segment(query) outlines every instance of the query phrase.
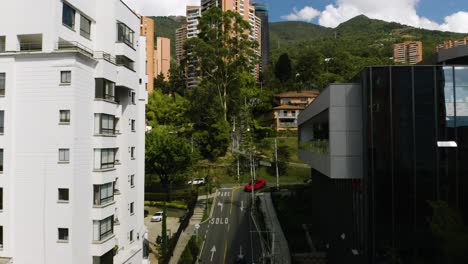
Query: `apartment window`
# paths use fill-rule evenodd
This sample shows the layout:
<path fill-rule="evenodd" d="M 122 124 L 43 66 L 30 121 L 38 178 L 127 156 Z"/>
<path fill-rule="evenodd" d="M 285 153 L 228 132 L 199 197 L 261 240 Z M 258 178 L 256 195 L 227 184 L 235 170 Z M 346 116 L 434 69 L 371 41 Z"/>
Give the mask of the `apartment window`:
<path fill-rule="evenodd" d="M 116 150 L 114 149 L 100 149 L 100 155 L 101 153 L 100 160 L 100 164 L 99 168 L 101 169 L 114 168 L 115 162 L 115 154 Z"/>
<path fill-rule="evenodd" d="M 134 215 L 134 202 L 131 202 L 129 206 L 131 216 L 133 213 Z"/>
<path fill-rule="evenodd" d="M 58 240 L 62 242 L 65 242 L 69 240 L 69 232 L 68 228 L 58 228 Z"/>
<path fill-rule="evenodd" d="M 0 210 L 3 210 L 3 188 L 0 188 Z"/>
<path fill-rule="evenodd" d="M 4 156 L 3 154 L 4 150 L 2 149 L 0 149 L 0 173 L 3 173 L 3 156 Z"/>
<path fill-rule="evenodd" d="M 110 216 L 102 220 L 97 220 L 93 221 L 93 239 L 96 241 L 101 241 L 106 238 L 112 235 L 113 233 L 113 222 L 114 216 Z"/>
<path fill-rule="evenodd" d="M 115 117 L 111 115 L 104 114 L 100 114 L 99 123 L 99 134 L 104 135 L 114 135 L 115 133 Z"/>
<path fill-rule="evenodd" d="M 130 175 L 130 186 L 133 187 L 135 186 L 134 180 L 134 176 L 136 175 Z"/>
<path fill-rule="evenodd" d="M 135 147 L 131 147 L 130 154 L 131 154 L 131 158 L 134 159 L 135 157 Z"/>
<path fill-rule="evenodd" d="M 80 35 L 86 38 L 90 39 L 91 35 L 91 20 L 82 15 L 81 14 L 80 21 Z"/>
<path fill-rule="evenodd" d="M 4 132 L 4 111 L 2 111 L 4 110 L 0 111 L 0 134 L 3 134 Z"/>
<path fill-rule="evenodd" d="M 136 105 L 134 104 L 136 104 L 135 97 L 136 97 L 136 93 L 135 92 L 131 92 L 131 100 L 132 104 Z"/>
<path fill-rule="evenodd" d="M 69 162 L 69 151 L 70 153 L 69 149 L 59 149 L 59 162 Z"/>
<path fill-rule="evenodd" d="M 3 248 L 3 226 L 0 226 L 0 248 Z"/>
<path fill-rule="evenodd" d="M 112 82 L 106 79 L 100 78 L 96 78 L 95 81 L 95 86 L 96 84 L 95 91 L 95 97 L 99 99 L 102 99 L 107 100 L 112 102 L 116 102 L 115 97 L 115 83 Z"/>
<path fill-rule="evenodd" d="M 129 238 L 130 242 L 133 242 L 133 234 L 134 230 L 131 230 L 129 233 Z"/>
<path fill-rule="evenodd" d="M 58 200 L 61 201 L 69 201 L 69 189 L 63 188 L 59 188 L 58 191 Z"/>
<path fill-rule="evenodd" d="M 134 132 L 135 132 L 135 120 L 131 120 L 131 131 Z"/>
<path fill-rule="evenodd" d="M 70 110 L 59 110 L 60 116 L 60 123 L 69 123 L 70 121 Z"/>
<path fill-rule="evenodd" d="M 5 73 L 0 73 L 0 96 L 5 96 Z"/>
<path fill-rule="evenodd" d="M 75 21 L 75 15 L 76 11 L 69 5 L 67 3 L 63 2 L 62 19 L 62 24 L 72 29 L 74 29 Z"/>
<path fill-rule="evenodd" d="M 123 55 L 116 55 L 116 64 L 120 66 L 123 66 L 133 71 L 134 71 L 134 61 Z"/>
<path fill-rule="evenodd" d="M 59 72 L 61 73 L 61 84 L 70 84 L 71 82 L 71 71 L 63 71 Z"/>
<path fill-rule="evenodd" d="M 94 185 L 94 205 L 104 205 L 109 203 L 113 201 L 114 199 L 113 195 L 114 195 L 114 188 L 112 183 L 106 183 L 108 184 L 98 185 Z"/>
<path fill-rule="evenodd" d="M 118 37 L 117 41 L 126 43 L 128 45 L 132 47 L 133 47 L 134 31 L 124 24 L 125 23 L 117 23 L 117 27 Z"/>

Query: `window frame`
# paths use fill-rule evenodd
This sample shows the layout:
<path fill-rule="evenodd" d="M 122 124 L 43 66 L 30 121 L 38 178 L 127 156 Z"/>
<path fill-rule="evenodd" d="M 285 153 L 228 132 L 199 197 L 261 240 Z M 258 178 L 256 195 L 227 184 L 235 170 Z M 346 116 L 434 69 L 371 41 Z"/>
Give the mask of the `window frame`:
<path fill-rule="evenodd" d="M 70 196 L 69 189 L 67 188 L 58 188 L 58 201 L 61 202 L 69 202 L 70 198 Z M 61 196 L 65 196 L 66 197 L 61 197 Z M 63 192 L 65 193 L 62 193 Z M 63 199 L 64 198 L 66 199 Z"/>
<path fill-rule="evenodd" d="M 76 20 L 76 9 L 71 6 L 71 5 L 64 1 L 63 3 L 62 12 L 62 25 L 63 25 L 68 28 L 74 31 L 75 30 Z M 67 24 L 68 21 L 65 21 L 65 13 L 66 7 L 70 9 L 72 12 L 72 18 L 71 25 Z"/>
<path fill-rule="evenodd" d="M 5 116 L 5 112 L 4 110 L 0 110 L 0 135 L 3 135 L 4 133 Z"/>
<path fill-rule="evenodd" d="M 100 169 L 107 169 L 114 168 L 115 166 L 115 159 L 116 149 L 114 148 L 102 148 L 104 149 L 100 149 Z M 103 157 L 104 157 L 103 153 L 107 153 L 107 159 L 104 163 L 103 161 L 104 161 Z M 112 159 L 109 158 L 112 157 Z M 113 155 L 108 155 L 111 154 Z M 113 161 L 110 161 L 111 160 Z"/>
<path fill-rule="evenodd" d="M 135 174 L 131 174 L 133 175 L 130 175 L 130 186 L 133 187 L 135 186 L 134 177 L 135 179 Z"/>
<path fill-rule="evenodd" d="M 124 43 L 132 48 L 133 48 L 134 44 L 134 33 L 136 33 L 125 24 L 121 22 L 117 22 L 117 42 L 122 42 Z"/>
<path fill-rule="evenodd" d="M 135 159 L 135 149 L 137 149 L 133 146 L 130 148 L 130 152 L 131 156 L 130 154 L 131 159 Z"/>
<path fill-rule="evenodd" d="M 135 101 L 136 97 L 136 93 L 135 92 L 131 92 L 131 101 L 133 105 L 136 105 L 136 99 Z"/>
<path fill-rule="evenodd" d="M 0 174 L 2 174 L 4 170 L 4 149 L 2 149 L 4 148 L 0 149 Z"/>
<path fill-rule="evenodd" d="M 62 123 L 70 123 L 70 110 L 59 110 L 59 122 Z"/>
<path fill-rule="evenodd" d="M 6 86 L 6 73 L 4 72 L 0 72 L 0 97 L 4 97 L 5 96 Z"/>
<path fill-rule="evenodd" d="M 69 163 L 70 161 L 70 149 L 68 148 L 60 148 L 59 151 L 59 162 L 64 163 Z M 62 159 L 62 154 L 62 152 L 64 156 L 63 157 L 65 159 Z"/>
<path fill-rule="evenodd" d="M 133 235 L 134 230 L 130 230 L 129 233 L 129 239 L 130 243 L 134 242 Z"/>
<path fill-rule="evenodd" d="M 115 127 L 116 125 L 115 118 L 116 120 L 115 116 L 101 113 L 99 119 L 99 133 L 102 135 L 115 135 Z M 107 127 L 111 124 L 112 126 L 112 128 Z M 106 124 L 106 126 L 103 125 Z"/>
<path fill-rule="evenodd" d="M 113 235 L 114 217 L 113 215 L 110 216 L 101 220 L 98 220 L 99 224 L 99 235 L 98 233 L 99 240 L 97 241 L 101 241 Z M 110 221 L 110 224 L 107 222 Z M 104 233 L 103 231 L 104 229 Z"/>
<path fill-rule="evenodd" d="M 58 228 L 58 241 L 63 242 L 68 242 L 69 240 L 69 229 L 67 228 Z M 66 234 L 61 234 L 61 230 L 62 232 L 66 232 Z M 60 237 L 63 236 L 63 238 Z"/>
<path fill-rule="evenodd" d="M 132 119 L 130 123 L 131 123 L 131 132 L 136 132 L 136 120 Z"/>
<path fill-rule="evenodd" d="M 71 70 L 62 70 L 64 71 L 60 71 L 60 84 L 65 85 L 70 85 L 71 83 Z"/>
<path fill-rule="evenodd" d="M 103 206 L 112 203 L 114 200 L 114 186 L 113 182 L 109 182 L 111 183 L 107 183 L 99 185 L 93 185 L 93 205 L 98 206 Z M 107 196 L 103 197 L 104 189 Z M 110 193 L 109 190 L 109 185 L 110 187 Z"/>
<path fill-rule="evenodd" d="M 131 202 L 129 205 L 130 216 L 131 214 L 132 216 L 135 212 L 134 211 L 134 202 Z"/>
<path fill-rule="evenodd" d="M 80 34 L 81 36 L 86 38 L 90 40 L 91 40 L 92 24 L 92 20 L 82 14 L 80 14 Z M 83 29 L 83 21 L 86 21 L 88 26 L 89 26 L 89 31 L 87 31 Z"/>

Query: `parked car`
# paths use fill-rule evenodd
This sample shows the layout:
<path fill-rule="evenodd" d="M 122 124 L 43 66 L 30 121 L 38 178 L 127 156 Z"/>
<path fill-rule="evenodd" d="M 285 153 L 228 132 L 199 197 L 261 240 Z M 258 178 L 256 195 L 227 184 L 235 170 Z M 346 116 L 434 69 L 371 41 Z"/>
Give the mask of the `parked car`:
<path fill-rule="evenodd" d="M 254 190 L 257 190 L 263 188 L 265 185 L 266 187 L 266 181 L 264 179 L 260 178 L 254 180 L 254 187 L 253 185 Z M 245 191 L 252 191 L 252 188 L 251 183 L 248 183 L 244 188 Z"/>
<path fill-rule="evenodd" d="M 188 181 L 188 184 L 191 185 L 202 185 L 206 183 L 205 178 L 196 178 L 190 181 Z"/>
<path fill-rule="evenodd" d="M 151 222 L 157 222 L 162 221 L 163 213 L 163 211 L 159 211 L 155 213 L 151 218 Z"/>

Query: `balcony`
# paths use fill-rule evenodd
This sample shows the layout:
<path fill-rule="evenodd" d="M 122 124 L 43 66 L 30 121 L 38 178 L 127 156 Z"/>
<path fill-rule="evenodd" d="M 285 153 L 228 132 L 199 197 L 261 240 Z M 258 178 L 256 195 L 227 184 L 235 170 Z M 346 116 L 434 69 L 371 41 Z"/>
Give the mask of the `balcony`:
<path fill-rule="evenodd" d="M 136 72 L 123 65 L 119 65 L 118 68 L 116 83 L 116 86 L 123 87 L 130 89 L 135 89 L 138 87 L 139 83 L 138 76 Z"/>
<path fill-rule="evenodd" d="M 55 49 L 58 51 L 62 51 L 69 52 L 67 51 L 77 52 L 88 57 L 93 58 L 94 58 L 94 52 L 90 49 L 79 43 L 75 41 L 70 41 L 60 40 L 60 41 L 56 43 L 56 45 Z"/>

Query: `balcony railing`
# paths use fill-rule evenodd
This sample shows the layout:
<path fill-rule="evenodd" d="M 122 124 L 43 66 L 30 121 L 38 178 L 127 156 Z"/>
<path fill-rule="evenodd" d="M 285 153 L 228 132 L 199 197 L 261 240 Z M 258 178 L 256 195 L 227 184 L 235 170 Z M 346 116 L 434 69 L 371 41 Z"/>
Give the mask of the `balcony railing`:
<path fill-rule="evenodd" d="M 279 125 L 281 127 L 297 127 L 297 123 L 291 122 L 280 122 Z"/>
<path fill-rule="evenodd" d="M 26 43 L 22 42 L 19 44 L 19 48 L 20 52 L 29 51 L 42 51 L 42 42 L 38 42 Z"/>
<path fill-rule="evenodd" d="M 116 58 L 110 54 L 105 52 L 99 51 L 95 52 L 94 53 L 94 58 L 98 59 L 102 59 L 107 61 L 113 64 L 116 64 Z"/>
<path fill-rule="evenodd" d="M 329 141 L 326 139 L 315 139 L 317 140 L 312 140 L 308 141 L 300 142 L 299 147 L 300 150 L 302 150 L 314 153 L 321 154 L 328 154 L 329 152 Z"/>
<path fill-rule="evenodd" d="M 67 51 L 75 51 L 90 57 L 94 57 L 94 52 L 90 49 L 83 45 L 75 41 L 60 41 L 56 43 L 56 50 Z"/>

